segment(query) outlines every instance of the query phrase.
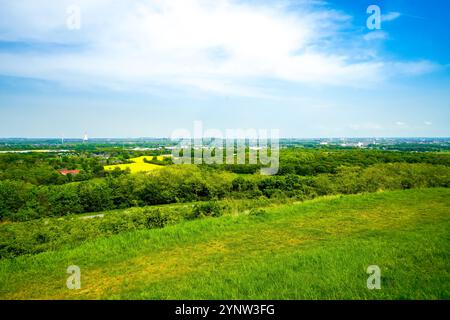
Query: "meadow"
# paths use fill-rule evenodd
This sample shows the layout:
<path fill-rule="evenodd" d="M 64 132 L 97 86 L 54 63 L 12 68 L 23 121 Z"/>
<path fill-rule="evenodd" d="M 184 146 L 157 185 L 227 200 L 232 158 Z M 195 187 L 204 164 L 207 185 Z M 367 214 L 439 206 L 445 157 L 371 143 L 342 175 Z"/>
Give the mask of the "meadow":
<path fill-rule="evenodd" d="M 450 290 L 449 254 L 450 250 L 450 190 L 446 188 L 430 188 L 351 195 L 332 195 L 303 202 L 281 205 L 213 218 L 195 219 L 157 229 L 131 231 L 90 241 L 72 248 L 63 248 L 30 256 L 26 255 L 0 261 L 0 299 L 271 299 L 448 299 Z M 66 270 L 69 265 L 78 265 L 81 269 L 81 290 L 66 289 Z M 367 275 L 366 270 L 369 265 L 378 265 L 381 269 L 381 290 L 369 290 L 366 285 Z"/>
<path fill-rule="evenodd" d="M 33 254 L 65 248 L 71 248 L 89 240 L 137 230 L 160 228 L 179 223 L 185 220 L 192 220 L 207 215 L 212 216 L 245 214 L 254 209 L 264 207 L 275 206 L 281 203 L 292 202 L 296 200 L 278 199 L 226 199 L 228 200 L 171 204 L 119 209 L 97 213 L 80 214 L 61 217 L 51 217 L 22 222 L 0 222 L 0 259 L 13 257 L 28 254 Z"/>

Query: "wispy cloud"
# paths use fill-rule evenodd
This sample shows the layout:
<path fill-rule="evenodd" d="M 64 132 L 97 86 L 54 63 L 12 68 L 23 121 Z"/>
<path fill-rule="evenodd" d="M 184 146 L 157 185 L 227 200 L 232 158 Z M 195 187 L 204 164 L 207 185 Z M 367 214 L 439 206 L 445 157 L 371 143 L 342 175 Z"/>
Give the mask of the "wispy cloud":
<path fill-rule="evenodd" d="M 380 40 L 384 40 L 388 38 L 388 34 L 386 32 L 382 31 L 373 31 L 364 35 L 363 39 L 367 41 Z"/>
<path fill-rule="evenodd" d="M 390 12 L 386 14 L 384 14 L 381 16 L 381 20 L 384 22 L 392 21 L 398 19 L 401 15 L 401 13 L 397 12 Z"/>

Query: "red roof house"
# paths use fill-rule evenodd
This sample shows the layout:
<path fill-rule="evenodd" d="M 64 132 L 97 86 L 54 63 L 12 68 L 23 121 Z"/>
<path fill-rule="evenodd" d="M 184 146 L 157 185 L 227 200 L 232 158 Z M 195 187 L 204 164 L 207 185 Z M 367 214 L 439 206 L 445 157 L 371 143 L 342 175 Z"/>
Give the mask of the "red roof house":
<path fill-rule="evenodd" d="M 69 174 L 74 175 L 75 175 L 79 174 L 80 170 L 68 170 L 62 169 L 64 170 L 59 170 L 60 174 L 65 175 L 65 176 Z"/>

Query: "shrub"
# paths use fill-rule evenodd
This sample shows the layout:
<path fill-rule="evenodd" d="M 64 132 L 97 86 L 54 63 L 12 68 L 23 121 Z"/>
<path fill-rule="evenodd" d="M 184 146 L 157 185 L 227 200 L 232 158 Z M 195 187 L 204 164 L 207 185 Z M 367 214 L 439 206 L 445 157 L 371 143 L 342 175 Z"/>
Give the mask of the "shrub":
<path fill-rule="evenodd" d="M 147 210 L 144 212 L 146 216 L 146 227 L 149 228 L 162 228 L 168 224 L 169 223 L 169 219 L 167 215 L 162 214 L 160 210 L 156 209 L 157 210 Z"/>
<path fill-rule="evenodd" d="M 110 189 L 107 184 L 103 183 L 98 183 L 90 181 L 88 182 L 83 182 L 78 185 L 78 189 L 77 191 L 80 199 L 80 203 L 83 208 L 83 212 L 90 212 L 103 211 L 108 210 L 113 208 L 112 193 Z"/>
<path fill-rule="evenodd" d="M 207 217 L 218 217 L 223 215 L 224 208 L 221 207 L 217 202 L 213 201 L 209 201 L 205 203 L 203 203 L 195 204 L 193 208 L 191 218 L 193 219 Z"/>
<path fill-rule="evenodd" d="M 255 209 L 251 209 L 249 213 L 249 216 L 253 216 L 260 217 L 267 215 L 267 211 L 263 209 L 259 208 Z"/>

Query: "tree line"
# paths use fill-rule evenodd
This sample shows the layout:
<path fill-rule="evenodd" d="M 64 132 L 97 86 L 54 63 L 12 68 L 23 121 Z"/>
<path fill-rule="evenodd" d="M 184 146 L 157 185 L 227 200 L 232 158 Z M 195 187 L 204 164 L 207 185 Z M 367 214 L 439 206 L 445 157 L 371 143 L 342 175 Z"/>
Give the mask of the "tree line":
<path fill-rule="evenodd" d="M 344 194 L 425 187 L 450 187 L 450 167 L 443 165 L 435 165 L 424 163 L 400 163 L 378 163 L 366 167 L 358 166 L 340 166 L 332 173 L 324 173 L 308 176 L 304 176 L 290 173 L 278 176 L 244 175 L 191 165 L 173 165 L 149 174 L 129 174 L 58 185 L 35 185 L 25 181 L 9 180 L 0 181 L 0 220 L 25 221 L 43 217 L 104 211 L 119 208 L 231 198 L 277 198 L 288 197 L 302 200 L 330 194 Z"/>

